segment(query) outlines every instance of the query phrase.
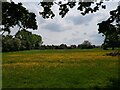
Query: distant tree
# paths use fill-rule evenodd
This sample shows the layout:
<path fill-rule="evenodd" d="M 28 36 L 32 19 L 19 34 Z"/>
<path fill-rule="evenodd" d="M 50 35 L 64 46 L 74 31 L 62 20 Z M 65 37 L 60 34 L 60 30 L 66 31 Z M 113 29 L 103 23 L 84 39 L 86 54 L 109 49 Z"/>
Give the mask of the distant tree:
<path fill-rule="evenodd" d="M 55 49 L 59 49 L 59 46 L 55 46 Z"/>
<path fill-rule="evenodd" d="M 77 48 L 77 46 L 75 45 L 71 45 L 70 48 L 73 49 Z"/>
<path fill-rule="evenodd" d="M 86 40 L 82 43 L 82 45 L 91 46 L 91 42 L 90 42 Z"/>
<path fill-rule="evenodd" d="M 90 49 L 94 47 L 90 44 L 92 43 L 88 41 L 84 41 L 83 43 L 78 45 L 78 48 L 85 49 Z"/>
<path fill-rule="evenodd" d="M 51 46 L 53 50 L 54 49 L 57 47 L 54 45 Z"/>
<path fill-rule="evenodd" d="M 59 47 L 59 49 L 67 49 L 67 45 L 65 44 L 61 44 Z"/>
<path fill-rule="evenodd" d="M 45 50 L 45 45 L 41 45 L 39 48 L 39 49 L 44 50 Z"/>

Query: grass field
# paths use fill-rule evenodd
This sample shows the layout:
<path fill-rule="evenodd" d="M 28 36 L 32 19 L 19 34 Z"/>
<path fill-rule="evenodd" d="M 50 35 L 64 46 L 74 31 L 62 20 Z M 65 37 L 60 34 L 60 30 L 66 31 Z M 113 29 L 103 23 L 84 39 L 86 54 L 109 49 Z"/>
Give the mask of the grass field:
<path fill-rule="evenodd" d="M 2 67 L 3 79 L 2 77 L 3 83 L 3 88 L 92 88 L 97 86 L 103 88 L 110 84 L 109 79 L 109 78 L 113 77 L 118 77 L 118 57 L 106 56 L 105 54 L 109 52 L 111 52 L 111 50 L 103 51 L 105 50 L 98 49 L 84 50 L 80 50 L 76 49 L 78 50 L 39 50 L 23 51 L 15 52 L 3 53 L 2 58 L 3 58 L 2 63 Z"/>

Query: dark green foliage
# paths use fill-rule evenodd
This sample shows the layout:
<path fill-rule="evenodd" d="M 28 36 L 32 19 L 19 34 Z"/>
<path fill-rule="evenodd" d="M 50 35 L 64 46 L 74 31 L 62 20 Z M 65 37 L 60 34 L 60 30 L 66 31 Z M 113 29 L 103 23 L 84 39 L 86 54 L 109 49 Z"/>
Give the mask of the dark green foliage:
<path fill-rule="evenodd" d="M 20 39 L 16 38 L 13 38 L 13 36 L 9 35 L 5 36 L 2 36 L 2 50 L 3 52 L 10 51 L 16 51 L 20 50 L 21 44 L 21 43 Z"/>
<path fill-rule="evenodd" d="M 3 2 L 2 5 L 2 25 L 5 27 L 1 28 L 3 29 L 1 30 L 5 32 L 6 30 L 9 34 L 10 32 L 10 28 L 16 26 L 17 25 L 21 28 L 27 28 L 25 29 L 30 28 L 34 30 L 37 29 L 37 23 L 35 18 L 36 16 L 34 13 L 30 12 L 24 7 L 23 8 L 22 3 L 15 4 L 14 2 L 8 3 L 10 2 Z"/>
<path fill-rule="evenodd" d="M 27 31 L 24 29 L 22 30 L 17 32 L 15 36 L 16 37 L 10 36 L 12 35 L 3 36 L 2 40 L 3 38 L 2 43 L 2 50 L 3 52 L 12 51 L 26 50 L 35 49 L 39 48 L 42 43 L 42 39 L 41 36 L 34 34 L 30 33 L 32 32 Z"/>
<path fill-rule="evenodd" d="M 15 36 L 15 37 L 20 39 L 22 43 L 22 45 L 21 49 L 23 50 L 27 49 L 25 50 L 29 49 L 28 50 L 32 48 L 31 40 L 32 36 L 31 38 L 32 33 L 28 31 L 27 32 L 24 28 L 23 30 L 17 32 Z"/>
<path fill-rule="evenodd" d="M 44 9 L 43 12 L 39 12 L 40 16 L 41 14 L 43 18 L 46 18 L 44 19 L 51 17 L 52 19 L 55 15 L 51 10 L 52 5 L 53 7 L 53 2 L 44 2 L 44 0 L 43 1 L 42 3 L 41 1 L 41 5 Z"/>
<path fill-rule="evenodd" d="M 46 1 L 48 0 L 44 0 L 41 2 L 40 3 L 43 8 L 43 11 L 38 13 L 43 16 L 42 17 L 46 19 L 47 18 L 53 18 L 55 15 L 52 11 L 51 9 L 53 5 L 57 4 L 59 7 L 59 15 L 63 18 L 68 12 L 68 11 L 77 5 L 78 8 L 76 9 L 80 11 L 82 15 L 85 15 L 91 12 L 91 13 L 95 12 L 99 10 L 100 6 L 104 9 L 106 9 L 106 6 L 101 4 L 104 2 L 100 1 L 98 4 L 97 2 L 95 7 L 92 7 L 90 6 L 96 2 L 90 1 L 92 2 L 78 2 L 75 0 L 73 1 L 69 0 L 65 3 L 61 1 L 57 2 L 54 0 L 50 0 L 50 2 Z"/>
<path fill-rule="evenodd" d="M 24 50 L 28 50 L 36 48 L 39 48 L 40 44 L 41 46 L 42 41 L 42 37 L 38 35 L 34 34 L 33 34 L 30 32 L 24 29 L 22 30 L 17 32 L 15 36 L 17 38 L 21 40 L 22 45 L 21 49 Z"/>
<path fill-rule="evenodd" d="M 110 11 L 110 17 L 105 21 L 103 21 L 97 25 L 99 25 L 99 30 L 98 28 L 99 33 L 102 33 L 105 37 L 104 44 L 103 45 L 103 49 L 107 49 L 107 47 L 112 47 L 113 50 L 115 46 L 116 47 L 120 47 L 120 6 L 118 6 L 116 10 L 114 10 Z M 117 24 L 113 25 L 113 22 Z"/>
<path fill-rule="evenodd" d="M 32 36 L 31 41 L 31 42 L 33 49 L 37 49 L 41 46 L 43 42 L 42 41 L 42 37 L 38 35 L 34 34 L 32 34 L 31 38 Z"/>
<path fill-rule="evenodd" d="M 115 90 L 119 90 L 120 88 L 120 78 L 110 78 L 110 85 L 108 85 L 108 87 Z"/>

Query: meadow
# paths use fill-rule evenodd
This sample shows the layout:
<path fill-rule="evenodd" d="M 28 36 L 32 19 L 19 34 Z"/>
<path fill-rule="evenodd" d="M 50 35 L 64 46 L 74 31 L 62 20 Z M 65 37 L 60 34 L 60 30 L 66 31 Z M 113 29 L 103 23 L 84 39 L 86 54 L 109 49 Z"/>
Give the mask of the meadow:
<path fill-rule="evenodd" d="M 109 80 L 111 78 L 117 78 L 118 76 L 118 56 L 112 57 L 114 56 L 106 56 L 106 52 L 107 53 L 111 52 L 111 50 L 93 49 L 85 50 L 87 49 L 80 50 L 82 49 L 74 49 L 72 50 L 37 50 L 23 51 L 11 52 L 7 52 L 2 54 L 2 82 L 3 88 L 91 88 L 95 87 L 106 88 L 111 84 Z"/>

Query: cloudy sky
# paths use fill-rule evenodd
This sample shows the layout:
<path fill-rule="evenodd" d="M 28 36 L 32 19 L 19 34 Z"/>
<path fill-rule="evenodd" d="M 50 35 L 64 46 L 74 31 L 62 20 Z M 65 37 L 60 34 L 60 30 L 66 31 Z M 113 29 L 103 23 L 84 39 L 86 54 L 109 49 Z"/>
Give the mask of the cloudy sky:
<path fill-rule="evenodd" d="M 112 1 L 112 2 L 106 2 L 105 4 L 107 5 L 107 9 L 100 9 L 100 11 L 88 15 L 82 16 L 78 10 L 76 10 L 76 7 L 75 7 L 69 11 L 67 15 L 63 18 L 62 18 L 58 15 L 59 13 L 59 11 L 56 4 L 52 9 L 56 15 L 56 17 L 52 19 L 44 19 L 39 15 L 39 11 L 43 10 L 42 9 L 42 7 L 39 7 L 41 6 L 37 4 L 40 3 L 32 0 L 32 2 L 25 0 L 24 0 L 23 4 L 28 10 L 33 12 L 35 13 L 37 17 L 35 18 L 37 19 L 38 29 L 34 31 L 32 30 L 28 30 L 34 33 L 42 36 L 43 40 L 44 43 L 42 44 L 47 44 L 51 45 L 53 44 L 58 45 L 62 43 L 69 45 L 75 44 L 77 45 L 81 43 L 85 40 L 89 40 L 92 44 L 99 45 L 101 45 L 103 43 L 104 37 L 103 38 L 101 34 L 98 34 L 98 28 L 97 23 L 102 22 L 100 21 L 106 20 L 109 16 L 109 11 L 117 8 L 118 2 L 116 2 L 120 0 L 116 0 L 113 2 L 113 0 Z M 14 27 L 16 28 L 12 30 L 12 34 L 14 34 L 16 31 L 17 27 Z M 18 2 L 21 0 L 12 0 Z"/>

